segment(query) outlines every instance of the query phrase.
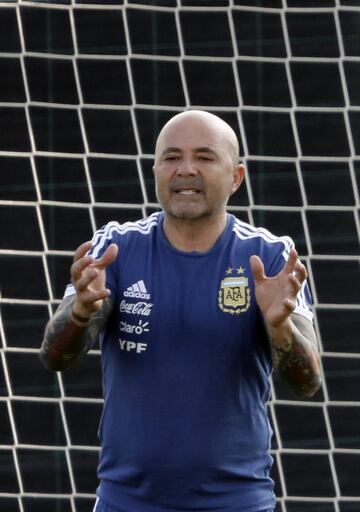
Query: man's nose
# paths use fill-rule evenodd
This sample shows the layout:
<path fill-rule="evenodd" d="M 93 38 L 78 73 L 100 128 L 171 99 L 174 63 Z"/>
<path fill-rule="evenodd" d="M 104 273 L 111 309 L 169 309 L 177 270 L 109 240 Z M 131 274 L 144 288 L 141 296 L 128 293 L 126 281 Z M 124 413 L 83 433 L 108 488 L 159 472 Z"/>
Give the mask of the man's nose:
<path fill-rule="evenodd" d="M 184 160 L 180 161 L 177 170 L 177 174 L 181 176 L 189 176 L 196 175 L 198 171 L 195 162 L 189 159 Z"/>

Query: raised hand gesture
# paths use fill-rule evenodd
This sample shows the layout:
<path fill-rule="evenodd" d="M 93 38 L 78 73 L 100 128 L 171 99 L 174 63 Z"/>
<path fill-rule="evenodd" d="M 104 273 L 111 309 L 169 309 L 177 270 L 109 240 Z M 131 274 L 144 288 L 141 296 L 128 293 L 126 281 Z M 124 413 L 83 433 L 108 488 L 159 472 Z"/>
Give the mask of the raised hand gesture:
<path fill-rule="evenodd" d="M 263 315 L 266 324 L 271 327 L 277 327 L 287 319 L 294 310 L 296 305 L 296 298 L 303 282 L 307 276 L 306 268 L 299 260 L 296 250 L 292 248 L 288 259 L 283 269 L 275 277 L 266 277 L 263 264 L 259 257 L 254 255 L 250 258 L 250 262 L 255 282 L 255 294 L 257 303 Z"/>
<path fill-rule="evenodd" d="M 251 268 L 254 276 L 256 301 L 262 313 L 272 349 L 273 363 L 281 380 L 285 383 L 299 396 L 311 397 L 319 388 L 321 384 L 321 376 L 316 334 L 311 321 L 302 315 L 291 315 L 295 309 L 297 295 L 307 275 L 305 267 L 298 258 L 296 250 L 292 248 L 285 266 L 275 277 L 269 277 L 265 275 L 263 263 L 259 257 L 254 255 L 250 259 Z"/>
<path fill-rule="evenodd" d="M 40 358 L 45 366 L 54 371 L 59 371 L 72 366 L 94 346 L 99 334 L 111 311 L 112 307 L 112 300 L 106 300 L 110 295 L 110 290 L 106 288 L 106 268 L 116 259 L 119 247 L 115 244 L 111 244 L 100 258 L 95 259 L 87 254 L 92 246 L 91 242 L 85 242 L 75 251 L 73 263 L 70 270 L 72 282 L 76 293 L 65 297 L 48 323 L 46 327 L 40 353 Z"/>
<path fill-rule="evenodd" d="M 73 313 L 78 317 L 88 318 L 102 307 L 103 300 L 110 295 L 110 290 L 105 288 L 106 280 L 106 275 L 105 270 L 116 259 L 118 252 L 118 246 L 115 244 L 111 244 L 100 258 L 96 259 L 86 253 L 92 248 L 91 242 L 84 242 L 75 252 L 74 257 L 74 261 L 71 267 L 71 279 L 76 292 L 73 308 Z"/>

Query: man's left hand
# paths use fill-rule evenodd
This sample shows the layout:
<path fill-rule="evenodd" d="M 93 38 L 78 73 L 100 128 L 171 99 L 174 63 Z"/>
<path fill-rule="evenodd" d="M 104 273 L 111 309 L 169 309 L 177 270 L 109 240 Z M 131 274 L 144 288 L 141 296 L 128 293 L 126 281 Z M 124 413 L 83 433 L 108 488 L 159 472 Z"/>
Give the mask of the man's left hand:
<path fill-rule="evenodd" d="M 307 278 L 307 272 L 305 266 L 299 261 L 296 249 L 290 251 L 289 257 L 283 269 L 275 277 L 268 277 L 265 275 L 264 266 L 260 258 L 255 255 L 251 256 L 250 261 L 251 269 L 254 276 L 256 301 L 263 315 L 266 324 L 272 327 L 276 327 L 285 322 L 294 310 L 296 306 L 296 298 L 304 280 Z"/>

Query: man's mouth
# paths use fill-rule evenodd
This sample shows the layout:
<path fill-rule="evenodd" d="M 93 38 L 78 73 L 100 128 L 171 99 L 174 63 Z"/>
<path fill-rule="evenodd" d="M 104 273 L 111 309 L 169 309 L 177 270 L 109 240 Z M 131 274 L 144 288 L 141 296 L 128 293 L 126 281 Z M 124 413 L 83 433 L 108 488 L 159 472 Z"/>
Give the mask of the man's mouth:
<path fill-rule="evenodd" d="M 200 193 L 200 190 L 196 189 L 179 189 L 175 191 L 178 194 L 188 196 L 192 195 L 196 195 L 196 194 Z"/>

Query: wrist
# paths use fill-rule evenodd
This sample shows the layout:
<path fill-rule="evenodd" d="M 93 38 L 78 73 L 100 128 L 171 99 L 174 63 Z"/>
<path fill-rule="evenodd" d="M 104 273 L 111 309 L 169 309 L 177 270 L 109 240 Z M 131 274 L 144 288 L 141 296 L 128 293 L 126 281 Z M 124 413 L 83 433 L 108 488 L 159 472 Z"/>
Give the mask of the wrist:
<path fill-rule="evenodd" d="M 288 318 L 280 323 L 275 325 L 275 326 L 265 322 L 266 330 L 271 341 L 277 345 L 281 345 L 284 344 L 284 341 L 290 338 L 294 331 L 294 325 L 290 318 Z"/>
<path fill-rule="evenodd" d="M 74 311 L 73 307 L 70 312 L 70 315 L 73 322 L 77 325 L 82 327 L 87 325 L 91 317 L 87 317 L 80 315 Z"/>

